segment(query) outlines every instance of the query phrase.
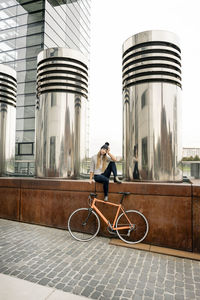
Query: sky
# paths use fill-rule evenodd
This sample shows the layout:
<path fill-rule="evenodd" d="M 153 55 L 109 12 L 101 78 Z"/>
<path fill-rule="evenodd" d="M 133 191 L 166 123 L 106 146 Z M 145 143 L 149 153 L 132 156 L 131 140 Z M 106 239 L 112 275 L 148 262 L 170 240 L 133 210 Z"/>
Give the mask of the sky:
<path fill-rule="evenodd" d="M 116 155 L 122 155 L 122 63 L 122 45 L 126 39 L 133 35 L 146 30 L 166 30 L 174 32 L 180 38 L 180 46 L 182 54 L 182 147 L 200 147 L 200 97 L 198 91 L 198 87 L 200 87 L 200 19 L 199 15 L 200 9 L 200 0 L 185 1 L 181 0 L 138 0 L 92 0 L 91 19 L 91 46 L 90 69 L 90 155 L 97 153 L 100 147 L 106 142 L 110 143 L 112 153 Z"/>

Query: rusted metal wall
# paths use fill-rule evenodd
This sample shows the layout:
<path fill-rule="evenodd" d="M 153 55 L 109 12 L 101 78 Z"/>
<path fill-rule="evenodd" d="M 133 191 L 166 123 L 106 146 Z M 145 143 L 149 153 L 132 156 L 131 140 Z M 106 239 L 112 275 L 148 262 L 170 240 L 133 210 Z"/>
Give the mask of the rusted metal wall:
<path fill-rule="evenodd" d="M 19 221 L 20 218 L 19 214 L 20 208 L 20 180 L 16 179 L 4 178 L 6 179 L 0 178 L 0 217 L 3 218 Z"/>
<path fill-rule="evenodd" d="M 192 193 L 193 197 L 192 200 L 193 206 L 192 204 L 193 210 L 192 209 L 193 226 L 193 251 L 196 252 L 200 253 L 200 185 L 196 185 L 192 186 Z"/>
<path fill-rule="evenodd" d="M 128 191 L 132 193 L 123 202 L 125 209 L 137 209 L 144 213 L 149 222 L 150 230 L 145 242 L 150 244 L 189 251 L 194 251 L 200 253 L 200 185 L 192 188 L 190 184 L 159 183 L 129 182 L 123 183 L 119 185 L 111 182 L 109 188 L 109 200 L 118 203 L 121 197 L 118 193 L 120 191 Z M 91 186 L 87 181 L 70 180 L 24 179 L 0 178 L 0 217 L 35 224 L 50 226 L 63 229 L 67 228 L 67 221 L 70 214 L 75 209 L 88 206 L 87 198 L 89 193 L 96 191 L 98 194 L 98 198 L 103 199 L 103 192 L 102 185 L 93 183 Z M 112 207 L 108 207 L 103 203 L 100 208 L 111 221 L 115 212 Z M 111 237 L 106 229 L 106 225 L 102 224 L 100 234 Z M 191 196 L 194 192 L 194 197 Z"/>

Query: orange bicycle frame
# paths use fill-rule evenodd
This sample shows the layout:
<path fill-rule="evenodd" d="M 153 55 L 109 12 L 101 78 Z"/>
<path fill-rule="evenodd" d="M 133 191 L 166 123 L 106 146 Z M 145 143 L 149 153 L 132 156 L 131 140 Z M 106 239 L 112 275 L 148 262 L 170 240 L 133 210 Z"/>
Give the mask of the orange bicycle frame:
<path fill-rule="evenodd" d="M 132 225 L 123 208 L 121 204 L 117 204 L 109 202 L 105 202 L 105 201 L 94 198 L 91 205 L 91 208 L 95 210 L 96 212 L 109 227 L 110 225 L 113 230 L 117 230 L 130 229 L 130 226 L 127 226 L 115 227 L 116 222 L 119 215 L 120 209 L 123 212 L 127 220 L 131 226 L 133 226 Z M 104 204 L 113 206 L 118 207 L 114 220 L 113 225 L 111 225 L 109 221 L 103 214 L 96 206 L 95 203 L 98 202 L 104 203 Z"/>

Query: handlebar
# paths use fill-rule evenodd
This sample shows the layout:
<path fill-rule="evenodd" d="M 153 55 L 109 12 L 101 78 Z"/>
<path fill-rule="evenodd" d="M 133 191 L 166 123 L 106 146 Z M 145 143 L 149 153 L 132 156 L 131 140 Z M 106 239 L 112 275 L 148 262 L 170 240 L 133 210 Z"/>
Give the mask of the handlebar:
<path fill-rule="evenodd" d="M 97 195 L 97 193 L 90 193 L 91 198 L 92 197 L 96 197 Z"/>

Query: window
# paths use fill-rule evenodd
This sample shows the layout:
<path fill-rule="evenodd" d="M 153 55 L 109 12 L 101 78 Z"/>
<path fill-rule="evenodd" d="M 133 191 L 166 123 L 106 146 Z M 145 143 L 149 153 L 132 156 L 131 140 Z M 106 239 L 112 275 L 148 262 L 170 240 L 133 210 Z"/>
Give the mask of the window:
<path fill-rule="evenodd" d="M 33 155 L 33 143 L 18 143 L 18 155 Z"/>

